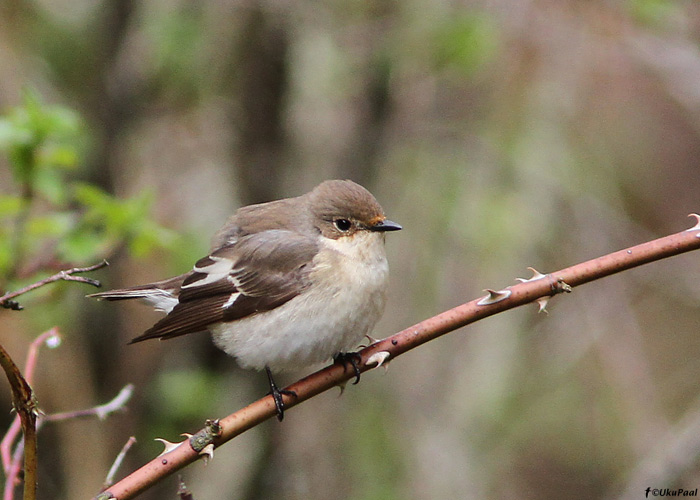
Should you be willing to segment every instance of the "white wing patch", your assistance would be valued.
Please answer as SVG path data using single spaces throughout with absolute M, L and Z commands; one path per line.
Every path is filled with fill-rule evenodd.
M 213 263 L 206 266 L 200 267 L 195 266 L 193 269 L 196 273 L 206 274 L 206 277 L 182 286 L 183 289 L 202 286 L 218 281 L 227 277 L 231 271 L 234 263 L 230 259 L 213 256 L 209 256 Z
M 236 300 L 240 295 L 240 293 L 232 293 L 228 300 L 222 305 L 222 308 L 225 309 L 231 306 Z
M 155 308 L 155 309 L 170 313 L 174 307 L 178 304 L 178 299 L 172 293 L 159 289 L 149 290 L 148 295 L 142 295 L 140 298 Z

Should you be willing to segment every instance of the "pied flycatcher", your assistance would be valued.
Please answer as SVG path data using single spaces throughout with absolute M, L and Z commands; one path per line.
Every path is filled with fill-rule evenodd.
M 243 368 L 265 369 L 280 421 L 284 411 L 282 392 L 275 384 L 271 373 L 308 366 L 332 358 L 351 361 L 359 379 L 359 374 L 353 358 L 345 355 L 355 349 L 363 337 L 369 334 L 383 312 L 387 287 L 388 267 L 384 246 L 385 232 L 399 230 L 401 226 L 387 219 L 375 197 L 360 185 L 348 180 L 330 180 L 322 183 L 305 195 L 240 208 L 214 236 L 211 253 L 197 262 L 192 270 L 182 275 L 154 283 L 93 294 L 89 296 L 109 300 L 141 299 L 168 314 L 131 343 L 154 338 L 165 339 L 206 330 L 210 331 L 217 346 L 236 359 Z

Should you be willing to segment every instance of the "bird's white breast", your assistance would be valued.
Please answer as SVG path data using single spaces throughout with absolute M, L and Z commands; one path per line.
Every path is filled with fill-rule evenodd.
M 365 335 L 369 334 L 383 312 L 387 285 L 388 271 L 383 234 L 361 231 L 352 236 L 336 239 L 321 238 L 322 249 L 312 263 L 313 269 L 310 275 L 311 286 L 299 295 L 275 309 L 231 322 L 211 326 L 215 344 L 236 358 L 242 367 L 261 369 L 266 366 L 275 371 L 294 369 L 329 360 L 334 354 L 355 350 Z

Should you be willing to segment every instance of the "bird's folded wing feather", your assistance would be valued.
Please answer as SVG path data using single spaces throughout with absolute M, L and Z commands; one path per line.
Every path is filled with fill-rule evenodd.
M 318 250 L 318 245 L 314 239 L 287 230 L 269 230 L 242 237 L 234 243 L 218 249 L 198 261 L 181 286 L 177 304 L 169 314 L 132 342 L 155 338 L 168 338 L 204 330 L 212 323 L 231 321 L 262 311 L 274 309 L 301 293 L 308 285 L 308 270 L 312 260 Z

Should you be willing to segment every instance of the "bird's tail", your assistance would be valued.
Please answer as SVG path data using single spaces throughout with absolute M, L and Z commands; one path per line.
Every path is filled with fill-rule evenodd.
M 177 304 L 182 283 L 189 274 L 186 274 L 163 281 L 121 289 L 118 289 L 86 295 L 88 297 L 112 301 L 136 299 L 141 299 L 157 309 L 167 312 L 170 312 Z

